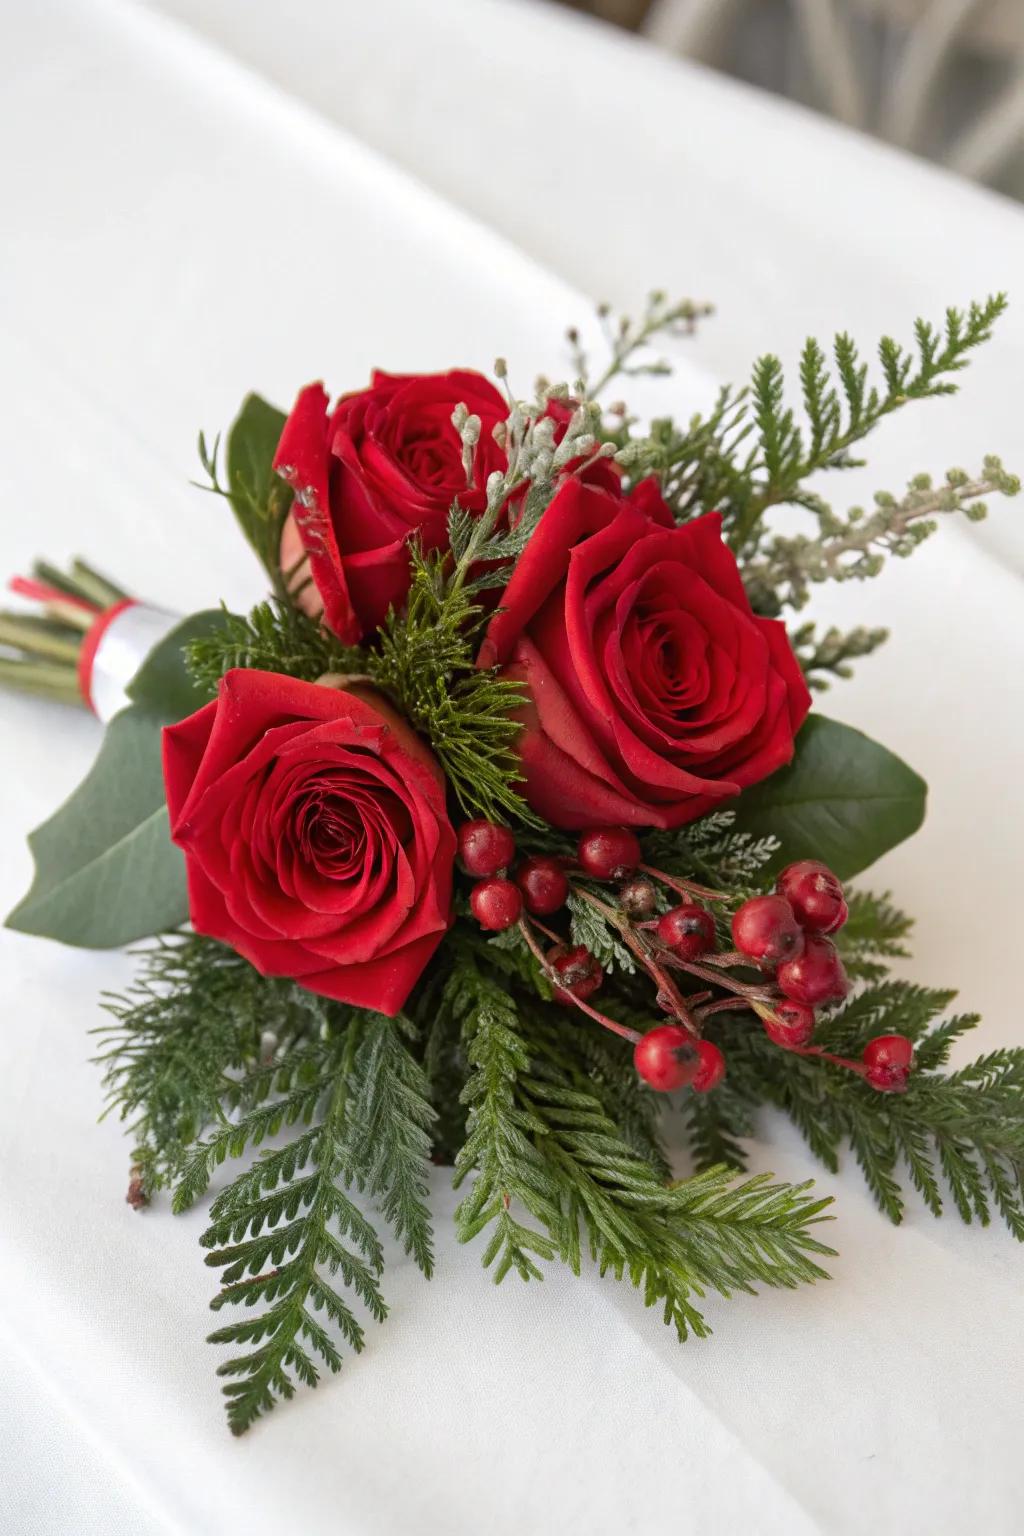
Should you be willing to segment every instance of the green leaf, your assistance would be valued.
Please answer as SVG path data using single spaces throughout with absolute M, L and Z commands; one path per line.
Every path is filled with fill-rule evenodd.
M 162 722 L 167 723 L 182 720 L 208 702 L 212 695 L 209 690 L 197 686 L 185 663 L 185 649 L 190 642 L 206 638 L 227 627 L 229 615 L 223 610 L 204 610 L 182 620 L 149 654 L 127 690 L 130 699 Z
M 248 394 L 229 433 L 227 443 L 228 498 L 244 535 L 272 579 L 279 596 L 286 596 L 278 559 L 281 530 L 291 504 L 292 490 L 273 472 L 272 463 L 287 416 L 256 394 Z
M 134 703 L 118 714 L 108 726 L 94 767 L 62 807 L 28 838 L 37 869 L 30 891 L 7 919 L 7 927 L 84 947 L 111 949 L 178 926 L 188 917 L 184 856 L 170 841 L 162 768 L 161 731 L 164 724 L 184 718 L 208 701 L 209 694 L 196 686 L 185 667 L 184 648 L 190 640 L 207 637 L 227 622 L 223 611 L 204 611 L 186 618 L 152 650 L 127 691 Z
M 188 915 L 184 857 L 170 840 L 161 763 L 161 720 L 135 704 L 117 715 L 107 729 L 95 765 L 62 807 L 28 837 L 37 868 L 31 890 L 6 920 L 10 928 L 83 947 L 113 948 L 179 925 Z
M 918 829 L 925 817 L 926 783 L 898 757 L 857 730 L 814 713 L 799 733 L 794 761 L 736 800 L 736 828 L 757 835 L 774 834 L 782 845 L 765 870 L 772 870 L 800 857 L 816 857 L 826 862 L 842 880 L 857 874 Z

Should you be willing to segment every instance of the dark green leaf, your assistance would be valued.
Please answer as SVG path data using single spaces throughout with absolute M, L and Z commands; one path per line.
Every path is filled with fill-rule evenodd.
M 185 618 L 151 651 L 127 690 L 130 699 L 164 723 L 182 720 L 206 703 L 211 696 L 209 692 L 196 686 L 185 665 L 185 648 L 191 641 L 205 638 L 226 628 L 229 616 L 222 610 L 205 610 Z
M 37 866 L 31 891 L 7 918 L 8 927 L 85 947 L 112 948 L 176 927 L 189 916 L 183 855 L 170 841 L 161 760 L 161 732 L 163 724 L 182 719 L 205 703 L 210 695 L 197 688 L 185 668 L 183 648 L 189 641 L 210 635 L 227 621 L 224 612 L 207 610 L 184 619 L 150 654 L 127 691 L 134 702 L 109 724 L 95 765 L 62 807 L 28 838 Z
M 768 870 L 803 857 L 821 858 L 844 880 L 858 873 L 920 828 L 925 813 L 926 787 L 924 781 L 897 756 L 855 729 L 816 714 L 808 719 L 798 736 L 794 762 L 739 797 L 735 803 L 737 828 L 758 835 L 773 833 L 782 843 Z
M 243 533 L 270 576 L 279 595 L 285 596 L 278 560 L 281 530 L 292 500 L 292 490 L 273 472 L 272 463 L 286 419 L 285 414 L 254 393 L 246 397 L 227 438 L 228 497 Z
M 29 842 L 36 864 L 35 878 L 28 894 L 6 920 L 8 927 L 83 947 L 113 948 L 179 925 L 189 915 L 183 855 L 170 841 L 161 764 L 160 719 L 134 705 L 118 714 L 108 727 L 97 760 L 84 781 L 57 812 L 30 835 Z

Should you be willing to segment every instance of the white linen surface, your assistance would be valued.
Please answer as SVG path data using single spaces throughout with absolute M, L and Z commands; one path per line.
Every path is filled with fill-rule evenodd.
M 95 1126 L 99 1076 L 88 1060 L 98 992 L 129 980 L 127 958 L 62 949 L 7 932 L 0 935 L 0 1528 L 18 1533 L 294 1533 L 682 1531 L 780 1533 L 1019 1530 L 1021 1329 L 1019 1253 L 1001 1231 L 968 1231 L 916 1211 L 898 1233 L 877 1215 L 854 1170 L 820 1184 L 839 1195 L 833 1282 L 797 1292 L 707 1303 L 715 1339 L 681 1348 L 627 1288 L 552 1270 L 543 1285 L 492 1287 L 474 1250 L 450 1241 L 451 1192 L 435 1177 L 441 1263 L 430 1286 L 393 1252 L 386 1287 L 393 1314 L 357 1361 L 234 1444 L 225 1431 L 205 1332 L 213 1280 L 196 1247 L 203 1211 L 174 1221 L 162 1205 L 140 1218 L 123 1203 L 128 1148 L 117 1125 Z M 485 366 L 500 349 L 518 377 L 557 367 L 558 328 L 586 310 L 571 290 L 300 103 L 162 17 L 110 0 L 47 0 L 3 15 L 0 303 L 0 471 L 4 495 L 3 569 L 80 551 L 150 600 L 183 609 L 258 597 L 261 583 L 220 503 L 189 488 L 196 428 L 224 423 L 250 386 L 286 403 L 300 384 L 324 371 L 333 390 L 356 384 L 371 367 Z M 982 1045 L 1021 1038 L 1005 947 L 988 911 L 1013 919 L 1021 842 L 1019 681 L 1024 660 L 1019 578 L 965 535 L 952 532 L 874 585 L 829 595 L 820 612 L 894 621 L 895 640 L 826 706 L 883 738 L 929 774 L 933 797 L 927 830 L 873 875 L 921 917 L 916 974 L 929 983 L 960 982 L 964 1005 L 986 1011 Z M 1 901 L 9 908 L 31 875 L 22 838 L 80 778 L 96 749 L 99 727 L 82 714 L 3 696 Z M 795 1179 L 816 1171 L 789 1129 L 768 1121 L 753 1161 Z M 679 406 L 704 396 L 709 383 L 690 369 L 668 387 Z M 955 421 L 974 432 L 969 395 Z
M 972 412 L 949 400 L 886 424 L 872 442 L 872 468 L 850 498 L 901 487 L 910 473 L 964 462 L 973 470 L 988 451 L 1012 453 L 1020 439 L 1019 385 L 1024 371 L 1024 213 L 1019 205 L 784 100 L 676 58 L 636 38 L 545 0 L 373 0 L 373 4 L 254 0 L 144 0 L 182 19 L 472 212 L 582 291 L 634 310 L 652 285 L 715 301 L 720 315 L 703 328 L 700 356 L 720 379 L 745 379 L 754 356 L 772 349 L 791 366 L 805 337 L 849 329 L 869 350 L 886 331 L 909 339 L 911 320 L 1005 287 L 1017 301 L 970 380 Z M 1019 516 L 978 525 L 971 534 L 1024 573 L 1024 519 Z M 841 505 L 854 483 L 832 486 Z

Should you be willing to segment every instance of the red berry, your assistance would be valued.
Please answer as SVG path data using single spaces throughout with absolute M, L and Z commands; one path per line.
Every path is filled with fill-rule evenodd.
M 913 1043 L 906 1037 L 899 1034 L 878 1036 L 868 1042 L 863 1051 L 863 1060 L 867 1068 L 866 1081 L 879 1092 L 905 1092 L 913 1058 Z
M 585 873 L 599 880 L 623 879 L 634 872 L 641 861 L 642 853 L 639 842 L 635 834 L 627 828 L 600 828 L 582 832 L 578 844 L 578 859 Z
M 483 928 L 493 931 L 500 931 L 508 928 L 518 921 L 522 911 L 522 896 L 517 886 L 507 879 L 492 878 L 482 881 L 473 887 L 469 897 L 472 913 Z
M 745 955 L 770 966 L 789 959 L 801 952 L 804 942 L 803 932 L 788 902 L 778 895 L 767 895 L 753 898 L 743 903 L 734 915 L 732 921 L 732 936 L 736 949 Z
M 525 859 L 517 868 L 514 878 L 523 896 L 524 904 L 529 912 L 538 916 L 550 915 L 564 905 L 569 892 L 569 882 L 558 860 L 552 857 L 536 856 Z
M 646 1033 L 636 1045 L 634 1051 L 634 1062 L 637 1072 L 651 1087 L 660 1092 L 670 1092 L 692 1082 L 696 1076 L 701 1064 L 697 1040 L 679 1025 L 659 1025 Z
M 803 951 L 778 966 L 776 977 L 779 987 L 787 998 L 812 1008 L 844 998 L 849 990 L 849 983 L 838 953 L 830 940 L 810 933 L 806 938 Z
M 625 880 L 619 892 L 619 903 L 625 913 L 631 918 L 642 919 L 652 916 L 657 906 L 657 893 L 653 882 L 645 876 L 637 875 Z
M 848 911 L 841 883 L 831 870 L 820 861 L 802 860 L 787 866 L 778 877 L 776 889 L 790 904 L 798 921 L 805 930 L 826 934 L 834 932 L 846 922 Z
M 693 1090 L 698 1093 L 707 1093 L 714 1089 L 726 1074 L 726 1063 L 722 1052 L 715 1044 L 702 1038 L 698 1043 L 699 1064 L 692 1082 Z
M 715 926 L 713 917 L 704 909 L 694 904 L 683 904 L 664 914 L 658 921 L 657 933 L 662 942 L 682 959 L 692 960 L 712 949 L 715 941 Z
M 458 829 L 457 838 L 458 855 L 463 868 L 468 875 L 475 877 L 488 877 L 496 874 L 511 863 L 515 852 L 515 841 L 510 829 L 483 819 L 467 821 Z
M 815 1018 L 813 1009 L 801 1003 L 783 1000 L 772 1004 L 772 1016 L 763 1021 L 766 1034 L 775 1044 L 788 1049 L 807 1045 L 813 1037 Z
M 577 946 L 569 949 L 557 948 L 548 953 L 547 962 L 561 984 L 555 988 L 554 995 L 556 1000 L 564 1004 L 571 1004 L 574 998 L 585 1001 L 599 989 L 604 978 L 603 970 L 594 956 L 584 946 Z

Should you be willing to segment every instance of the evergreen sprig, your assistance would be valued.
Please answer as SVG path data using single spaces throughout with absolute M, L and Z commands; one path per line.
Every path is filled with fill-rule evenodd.
M 991 338 L 993 326 L 1007 306 L 1006 294 L 999 293 L 980 303 L 972 302 L 966 311 L 949 307 L 941 327 L 919 318 L 914 325 L 915 347 L 907 348 L 886 335 L 877 346 L 883 380 L 873 384 L 855 342 L 846 332 L 835 336 L 830 369 L 822 346 L 813 338 L 806 342 L 799 363 L 803 421 L 788 403 L 781 361 L 770 353 L 755 362 L 750 385 L 749 410 L 756 427 L 754 448 L 748 452 L 729 512 L 731 542 L 740 551 L 748 544 L 763 512 L 771 505 L 792 500 L 808 477 L 819 470 L 853 467 L 863 462 L 850 452 L 887 416 L 912 400 L 952 393 L 956 387 L 949 376 L 967 367 L 968 353 Z
M 258 668 L 313 682 L 328 673 L 354 674 L 373 682 L 428 739 L 464 812 L 529 824 L 536 822 L 516 786 L 522 778 L 515 745 L 520 728 L 512 713 L 524 702 L 520 685 L 474 665 L 483 615 L 473 582 L 453 585 L 444 555 L 425 556 L 414 546 L 411 552 L 413 576 L 405 611 L 390 613 L 373 648 L 343 646 L 321 625 L 277 599 L 259 604 L 246 616 L 225 613 L 223 627 L 188 643 L 185 660 L 192 680 L 213 697 L 223 674 L 233 668 Z M 489 558 L 504 558 L 501 539 L 483 547 Z
M 256 605 L 247 616 L 224 612 L 223 625 L 213 632 L 189 641 L 184 652 L 187 668 L 195 684 L 213 696 L 221 677 L 232 668 L 249 668 L 279 673 L 310 682 L 331 671 L 364 671 L 365 657 L 359 648 L 342 646 L 324 627 L 287 603 L 276 599 Z
M 585 947 L 606 971 L 616 969 L 633 975 L 637 968 L 636 959 L 622 942 L 615 927 L 601 911 L 589 903 L 574 890 L 568 895 L 567 904 L 570 915 L 570 934 L 573 945 Z
M 756 1026 L 731 1015 L 718 1036 L 729 1061 L 729 1083 L 739 1102 L 720 1099 L 716 1107 L 725 1136 L 749 1134 L 751 1107 L 765 1101 L 783 1110 L 795 1123 L 813 1151 L 833 1173 L 839 1167 L 841 1147 L 848 1142 L 881 1209 L 897 1224 L 903 1219 L 905 1203 L 899 1176 L 902 1167 L 935 1216 L 942 1213 L 944 1183 L 962 1219 L 987 1224 L 995 1210 L 1018 1239 L 1024 1240 L 1024 1049 L 998 1050 L 944 1076 L 941 1071 L 953 1042 L 979 1022 L 974 1014 L 944 1016 L 954 994 L 889 980 L 857 993 L 815 1036 L 825 1049 L 858 1055 L 868 1039 L 881 1033 L 900 1032 L 915 1041 L 915 1066 L 904 1094 L 879 1094 L 857 1077 L 820 1060 L 778 1050 Z
M 834 337 L 830 359 L 817 339 L 808 339 L 799 358 L 799 406 L 791 397 L 780 358 L 769 353 L 756 360 L 747 387 L 724 386 L 710 411 L 681 426 L 667 418 L 654 421 L 644 437 L 631 437 L 624 427 L 611 433 L 620 461 L 634 479 L 653 472 L 660 477 L 666 498 L 682 522 L 706 510 L 720 510 L 731 546 L 746 561 L 754 560 L 764 537 L 763 514 L 774 505 L 795 502 L 823 518 L 823 575 L 873 574 L 876 551 L 868 549 L 860 565 L 835 543 L 838 530 L 830 528 L 831 509 L 804 483 L 818 471 L 855 467 L 864 462 L 853 452 L 883 419 L 911 401 L 955 392 L 953 376 L 967 366 L 972 351 L 988 340 L 1008 301 L 1003 293 L 963 309 L 949 308 L 940 326 L 920 318 L 914 325 L 914 346 L 906 347 L 886 336 L 877 345 L 880 375 L 874 382 L 855 342 L 846 332 Z M 874 530 L 872 542 L 884 543 L 891 522 L 898 554 L 908 552 L 924 535 L 905 526 L 909 514 L 925 516 L 890 499 L 879 507 L 884 527 Z M 985 486 L 966 495 L 966 478 L 954 487 L 959 505 L 1013 481 L 1002 472 L 985 476 Z M 772 612 L 770 571 L 753 591 Z M 801 545 L 801 554 L 809 563 L 814 539 Z M 783 547 L 772 558 L 782 561 Z
M 116 1112 L 136 1139 L 133 1156 L 146 1198 L 177 1180 L 185 1159 L 206 1128 L 238 1101 L 238 1077 L 259 1057 L 262 1040 L 272 1039 L 276 1046 L 287 1047 L 317 1026 L 317 1000 L 288 982 L 262 977 L 228 946 L 194 934 L 161 940 L 140 951 L 139 977 L 125 995 L 104 994 L 104 1008 L 116 1021 L 98 1028 L 108 1114 Z
M 908 959 L 910 952 L 905 943 L 913 926 L 912 919 L 892 905 L 889 893 L 876 894 L 858 889 L 848 893 L 848 919 L 835 937 L 848 975 L 854 981 L 879 982 L 887 975 L 891 959 Z
M 391 613 L 380 633 L 379 650 L 367 663 L 375 681 L 429 740 L 464 813 L 501 821 L 510 819 L 529 824 L 537 823 L 517 787 L 523 777 L 515 745 L 521 727 L 512 714 L 524 703 L 521 685 L 498 676 L 495 669 L 478 669 L 474 662 L 483 616 L 471 581 L 456 579 L 444 555 L 425 555 L 414 546 L 412 581 L 404 614 Z M 457 571 L 466 571 L 478 553 L 467 544 Z
M 667 873 L 704 882 L 716 888 L 731 891 L 738 899 L 753 892 L 762 870 L 779 850 L 779 840 L 771 834 L 759 836 L 735 829 L 736 811 L 724 809 L 709 814 L 696 823 L 678 829 L 648 833 L 644 839 L 644 850 L 647 861 Z
M 558 1255 L 579 1274 L 584 1246 L 601 1273 L 629 1279 L 649 1305 L 659 1304 L 680 1338 L 709 1331 L 696 1302 L 709 1286 L 725 1294 L 763 1284 L 788 1286 L 824 1277 L 816 1258 L 830 1253 L 810 1232 L 829 1202 L 810 1198 L 806 1187 L 775 1186 L 763 1175 L 735 1186 L 724 1168 L 667 1187 L 661 1171 L 629 1145 L 582 1071 L 550 1009 L 534 1002 L 516 1002 L 469 959 L 453 972 L 449 1004 L 463 1015 L 471 1073 L 465 1090 L 471 1113 L 467 1139 L 456 1169 L 459 1181 L 474 1173 L 476 1179 L 457 1212 L 457 1232 L 464 1242 L 492 1227 L 483 1263 L 495 1262 L 496 1281 L 514 1268 L 523 1278 L 540 1277 L 539 1263 Z M 521 1207 L 533 1224 L 526 1225 L 515 1212 Z
M 437 1113 L 430 1101 L 430 1087 L 423 1065 L 412 1055 L 404 1037 L 414 1035 L 409 1020 L 368 1013 L 361 1020 L 362 1039 L 354 1056 L 345 1153 L 353 1168 L 356 1187 L 377 1201 L 383 1217 L 426 1277 L 432 1276 L 434 1264 L 427 1178 Z
M 485 1267 L 495 1264 L 494 1279 L 499 1283 L 513 1267 L 523 1279 L 542 1277 L 536 1260 L 552 1260 L 558 1249 L 553 1235 L 560 1223 L 559 1190 L 532 1138 L 543 1133 L 543 1123 L 517 1100 L 516 1079 L 529 1070 L 529 1054 L 519 1032 L 518 1009 L 504 988 L 466 956 L 454 969 L 446 989 L 445 1008 L 460 1021 L 465 1039 L 470 1074 L 462 1097 L 469 1108 L 468 1132 L 455 1164 L 456 1187 L 472 1173 L 475 1181 L 456 1211 L 456 1231 L 461 1242 L 470 1241 L 489 1227 L 493 1228 L 482 1259 Z M 530 1224 L 515 1215 L 513 1201 L 532 1219 Z
M 432 1233 L 426 1195 L 434 1111 L 428 1101 L 426 1075 L 408 1048 L 409 1022 L 343 1010 L 326 1012 L 321 1030 L 268 1064 L 255 1064 L 235 1081 L 225 1106 L 236 1113 L 195 1144 L 181 1168 L 174 1208 L 182 1211 L 201 1197 L 218 1165 L 287 1132 L 285 1144 L 264 1151 L 214 1198 L 202 1244 L 210 1250 L 206 1262 L 224 1272 L 212 1307 L 244 1306 L 256 1315 L 216 1329 L 209 1341 L 254 1347 L 222 1364 L 230 1427 L 239 1434 L 300 1383 L 317 1385 L 316 1355 L 334 1372 L 341 1367 L 337 1333 L 357 1352 L 364 1346 L 364 1328 L 349 1302 L 331 1282 L 336 1273 L 378 1321 L 387 1314 L 379 1286 L 384 1256 L 375 1230 L 347 1192 L 352 1187 L 371 1196 L 397 1237 L 428 1277 L 433 1268 Z
M 314 1354 L 334 1373 L 341 1368 L 342 1356 L 322 1319 L 336 1328 L 355 1352 L 362 1350 L 365 1332 L 354 1310 L 331 1282 L 337 1273 L 378 1322 L 387 1315 L 379 1284 L 384 1257 L 375 1231 L 341 1186 L 354 1175 L 346 1159 L 346 1106 L 351 1085 L 345 1062 L 351 1043 L 344 1037 L 324 1049 L 321 1074 L 308 1086 L 324 1100 L 321 1119 L 280 1149 L 267 1153 L 213 1200 L 210 1224 L 200 1241 L 208 1251 L 206 1263 L 222 1270 L 220 1291 L 211 1304 L 218 1311 L 228 1306 L 243 1306 L 254 1315 L 225 1324 L 210 1335 L 211 1343 L 252 1346 L 217 1367 L 224 1378 L 230 1428 L 239 1435 L 280 1399 L 293 1397 L 297 1382 L 316 1387 L 319 1377 Z

